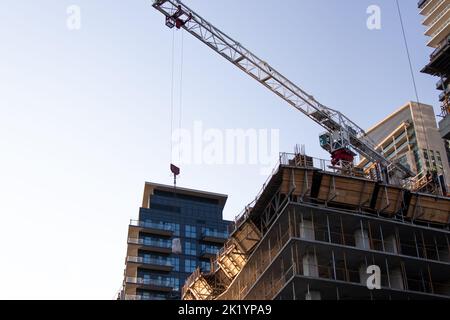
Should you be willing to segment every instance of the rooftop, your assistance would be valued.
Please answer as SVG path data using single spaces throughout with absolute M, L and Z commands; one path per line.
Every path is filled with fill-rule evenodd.
M 223 208 L 228 198 L 228 195 L 199 190 L 180 187 L 176 187 L 172 185 L 167 185 L 151 182 L 146 182 L 145 185 L 142 206 L 144 208 L 149 208 L 149 197 L 153 192 L 154 190 L 158 190 L 168 192 L 176 192 L 176 194 L 180 194 L 209 199 L 218 200 L 219 206 L 220 204 Z

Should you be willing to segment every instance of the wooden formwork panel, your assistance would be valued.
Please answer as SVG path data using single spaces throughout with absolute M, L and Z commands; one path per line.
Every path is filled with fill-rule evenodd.
M 280 190 L 282 194 L 287 194 L 291 192 L 294 187 L 293 195 L 300 196 L 309 195 L 310 190 L 312 183 L 313 170 L 299 169 L 295 169 L 285 168 L 283 171 L 282 184 Z
M 318 195 L 318 200 L 346 205 L 354 207 L 369 207 L 375 185 L 375 183 L 373 182 L 360 179 L 350 178 L 337 176 L 324 174 L 321 183 Z
M 435 223 L 447 224 L 449 223 L 450 209 L 450 199 L 440 198 L 434 197 L 421 194 L 415 194 L 412 198 L 410 204 L 409 209 L 407 213 L 408 218 L 427 221 Z
M 234 232 L 233 236 L 232 236 L 242 249 L 247 253 L 260 241 L 261 237 L 259 231 L 253 223 L 249 219 L 243 223 L 239 228 L 239 229 Z
M 310 196 L 320 201 L 342 205 L 355 208 L 359 208 L 373 210 L 391 216 L 401 213 L 403 208 L 408 209 L 404 213 L 408 218 L 424 220 L 433 223 L 448 224 L 450 215 L 450 199 L 431 195 L 421 194 L 412 194 L 411 201 L 405 201 L 405 196 L 409 194 L 408 190 L 393 186 L 379 184 L 374 181 L 358 178 L 334 175 L 326 172 L 301 168 L 283 168 L 282 176 L 281 193 L 286 195 L 293 191 L 293 195 L 302 196 Z M 319 188 L 314 190 L 314 195 L 311 194 L 312 188 Z
M 376 202 L 376 205 L 374 209 L 378 212 L 386 214 L 389 216 L 392 216 L 398 213 L 402 204 L 403 200 L 404 190 L 400 188 L 393 187 L 389 186 L 381 185 L 380 186 Z

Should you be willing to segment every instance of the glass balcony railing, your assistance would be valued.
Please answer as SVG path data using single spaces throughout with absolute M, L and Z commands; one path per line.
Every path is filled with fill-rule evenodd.
M 223 232 L 208 230 L 203 230 L 202 235 L 204 237 L 209 237 L 213 238 L 226 239 L 228 238 L 228 234 L 227 232 Z
M 174 227 L 172 224 L 168 223 L 161 223 L 163 222 L 158 223 L 147 221 L 131 220 L 130 225 L 144 228 L 154 229 L 166 231 L 174 231 Z
M 167 279 L 161 278 L 157 279 L 139 278 L 131 277 L 127 277 L 126 280 L 127 284 L 128 283 L 143 285 L 152 285 L 160 287 L 165 287 L 172 288 L 173 286 L 171 279 Z
M 214 247 L 202 247 L 201 249 L 201 253 L 204 254 L 209 254 L 216 255 L 219 251 L 221 249 Z
M 170 249 L 172 248 L 172 242 L 170 241 L 165 240 L 161 239 L 153 239 L 143 238 L 145 239 L 139 238 L 129 238 L 128 241 L 129 243 L 147 246 Z
M 148 257 L 144 257 L 128 256 L 127 261 L 130 262 L 138 263 L 143 264 L 154 265 L 161 266 L 172 267 L 172 263 L 171 259 L 160 258 Z

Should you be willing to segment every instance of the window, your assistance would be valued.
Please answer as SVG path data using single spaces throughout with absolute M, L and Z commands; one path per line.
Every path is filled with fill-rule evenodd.
M 180 291 L 180 279 L 176 278 L 172 278 L 173 290 L 176 291 Z
M 197 264 L 196 260 L 190 259 L 186 259 L 185 262 L 185 272 L 188 273 L 193 273 L 196 269 L 197 268 Z
M 140 255 L 142 259 L 143 263 L 147 264 L 160 265 L 162 266 L 171 265 L 171 260 L 165 257 L 159 255 L 144 253 L 145 254 Z
M 196 244 L 195 243 L 190 241 L 186 241 L 185 244 L 185 252 L 183 252 L 187 255 L 192 255 L 196 256 L 197 254 L 196 248 Z
M 173 223 L 172 226 L 174 233 L 175 236 L 180 236 L 180 225 L 178 224 Z
M 185 234 L 186 238 L 197 238 L 197 236 L 196 227 L 194 226 L 186 225 L 185 228 Z
M 169 240 L 164 239 L 160 238 L 146 236 L 141 238 L 141 241 L 143 245 L 148 246 L 164 248 L 171 248 L 172 246 L 172 242 Z
M 178 271 L 180 270 L 179 265 L 180 267 L 180 261 L 178 257 L 174 257 L 173 259 L 172 257 L 172 263 L 174 270 L 174 271 Z
M 150 205 L 151 209 L 153 209 L 161 211 L 173 212 L 180 213 L 180 207 L 169 205 L 158 203 L 151 203 Z
M 222 238 L 226 239 L 228 236 L 227 232 L 225 231 L 219 231 L 216 229 L 208 228 L 204 227 L 203 229 L 202 227 L 202 232 L 203 236 L 208 236 L 216 238 Z
M 211 264 L 210 262 L 202 261 L 201 260 L 200 265 L 201 271 L 206 272 L 210 272 L 211 270 Z

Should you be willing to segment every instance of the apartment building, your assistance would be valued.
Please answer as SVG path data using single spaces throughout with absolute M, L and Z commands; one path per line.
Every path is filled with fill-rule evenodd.
M 228 196 L 214 193 L 152 183 L 146 183 L 138 220 L 131 220 L 128 230 L 128 244 L 125 265 L 123 287 L 118 299 L 133 300 L 157 300 L 180 299 L 181 295 L 180 290 L 184 283 L 187 276 L 198 268 L 208 273 L 211 269 L 211 258 L 215 257 L 217 253 L 223 245 L 228 236 L 227 226 L 231 223 L 222 219 L 222 212 Z

